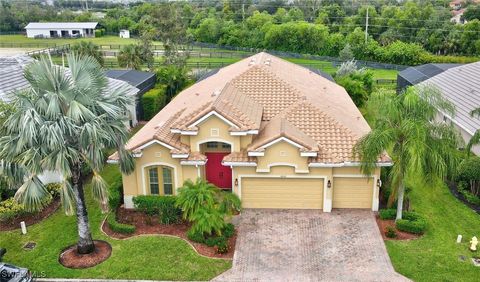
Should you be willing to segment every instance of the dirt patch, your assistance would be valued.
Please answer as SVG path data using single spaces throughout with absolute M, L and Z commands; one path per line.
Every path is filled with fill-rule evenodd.
M 376 221 L 379 229 L 382 236 L 383 240 L 410 240 L 419 238 L 422 235 L 418 235 L 405 232 L 401 231 L 397 229 L 395 224 L 395 220 L 381 220 L 378 215 L 377 217 L 376 215 Z M 394 228 L 396 231 L 397 237 L 393 238 L 387 238 L 385 234 L 389 226 Z
M 94 240 L 95 249 L 93 253 L 80 255 L 77 251 L 77 246 L 75 245 L 70 246 L 62 251 L 59 258 L 59 262 L 64 266 L 68 268 L 78 269 L 82 269 L 92 267 L 97 265 L 108 259 L 111 255 L 112 251 L 112 248 L 108 242 L 99 240 Z
M 133 225 L 137 228 L 134 234 L 124 234 L 113 232 L 105 221 L 101 229 L 108 235 L 114 238 L 121 239 L 125 239 L 140 235 L 155 234 L 175 236 L 184 239 L 192 245 L 198 253 L 204 256 L 215 258 L 232 259 L 235 249 L 237 234 L 236 232 L 228 241 L 229 252 L 225 254 L 218 254 L 215 247 L 210 247 L 206 245 L 189 240 L 186 234 L 190 227 L 190 223 L 184 222 L 177 224 L 164 224 L 160 223 L 157 216 L 150 217 L 141 212 L 119 208 L 117 212 L 117 218 L 119 222 Z
M 34 224 L 35 224 L 47 218 L 51 215 L 56 212 L 60 205 L 60 199 L 56 198 L 46 207 L 42 211 L 38 213 L 25 215 L 6 221 L 0 223 L 0 231 L 8 231 L 18 229 L 20 229 L 20 222 L 24 220 L 27 227 Z

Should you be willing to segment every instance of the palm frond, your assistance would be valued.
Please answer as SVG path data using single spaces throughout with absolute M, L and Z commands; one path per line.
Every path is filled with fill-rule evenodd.
M 99 173 L 97 171 L 93 171 L 92 184 L 92 189 L 94 198 L 101 204 L 102 209 L 104 212 L 108 211 L 108 191 L 106 183 Z
M 480 130 L 477 130 L 473 136 L 471 138 L 466 147 L 467 153 L 469 155 L 471 154 L 472 148 L 476 145 L 480 144 Z
M 61 188 L 59 192 L 61 201 L 65 214 L 69 215 L 73 215 L 75 210 L 75 204 L 76 202 L 73 190 L 71 186 L 69 181 L 63 181 L 61 184 Z
M 41 210 L 45 205 L 46 201 L 45 200 L 46 197 L 50 197 L 50 194 L 46 190 L 41 181 L 35 175 L 31 175 L 23 184 L 17 191 L 15 195 L 15 200 L 23 205 L 27 211 L 33 212 Z

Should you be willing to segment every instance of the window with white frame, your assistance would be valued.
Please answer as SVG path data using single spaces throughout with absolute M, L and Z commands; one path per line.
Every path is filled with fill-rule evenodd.
M 166 167 L 162 167 L 163 181 L 164 191 L 164 195 L 172 195 L 173 193 L 172 173 L 172 172 L 171 168 Z
M 149 175 L 150 193 L 153 195 L 158 195 L 159 193 L 159 185 L 158 172 L 157 167 L 154 167 L 149 169 Z

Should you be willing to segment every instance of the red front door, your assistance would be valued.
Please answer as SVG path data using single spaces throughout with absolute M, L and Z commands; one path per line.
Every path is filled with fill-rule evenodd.
M 232 172 L 231 168 L 227 166 L 223 166 L 221 163 L 224 157 L 230 153 L 205 153 L 207 158 L 206 169 L 206 177 L 207 181 L 215 185 L 220 188 L 228 189 L 232 189 Z

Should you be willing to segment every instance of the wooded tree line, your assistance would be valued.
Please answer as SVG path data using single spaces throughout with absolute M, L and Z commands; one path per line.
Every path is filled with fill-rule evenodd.
M 95 19 L 93 13 L 74 14 L 70 9 L 57 12 L 58 8 L 48 8 L 32 5 L 27 9 L 22 8 L 20 2 L 2 2 L 0 13 L 0 30 L 20 30 L 28 21 L 97 20 L 107 32 L 117 32 L 121 29 L 125 28 L 138 35 L 145 31 L 156 28 L 162 10 L 174 7 L 177 11 L 177 20 L 185 40 L 206 42 L 215 44 L 278 50 L 319 55 L 336 56 L 346 47 L 351 50 L 355 59 L 412 65 L 427 62 L 465 62 L 468 58 L 454 58 L 435 55 L 454 55 L 475 56 L 480 53 L 480 14 L 476 5 L 470 4 L 465 13 L 469 20 L 465 25 L 450 22 L 452 15 L 449 1 L 429 0 L 411 0 L 407 1 L 385 0 L 366 1 L 338 0 L 301 0 L 296 1 L 276 0 L 192 0 L 184 2 L 165 3 L 163 2 L 131 4 L 129 8 L 120 7 L 105 9 L 105 18 Z M 365 41 L 365 30 L 368 11 L 368 37 Z

